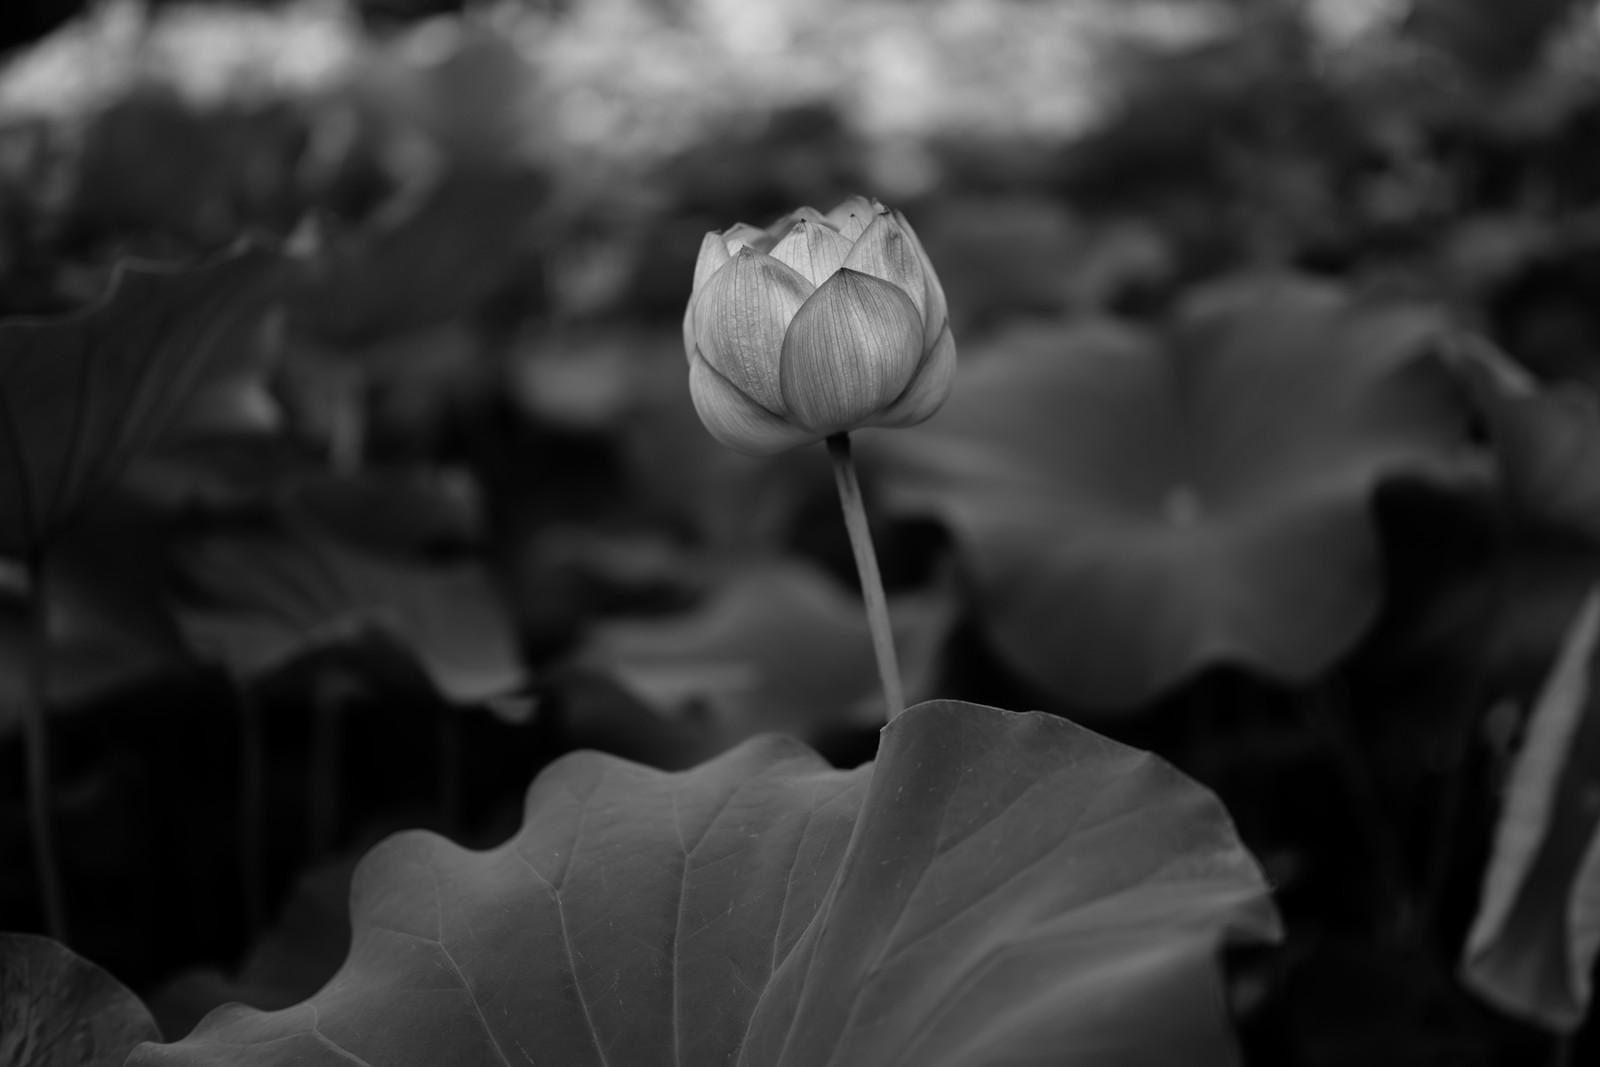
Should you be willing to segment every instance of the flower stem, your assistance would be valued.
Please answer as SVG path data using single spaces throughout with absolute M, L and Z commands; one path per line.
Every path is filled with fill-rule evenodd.
M 27 666 L 28 679 L 24 697 L 24 726 L 30 825 L 39 891 L 45 914 L 47 933 L 57 941 L 66 942 L 66 918 L 54 837 L 50 797 L 50 762 L 48 728 L 48 658 L 49 654 L 48 611 L 43 553 L 34 552 L 28 560 L 29 603 Z
M 886 598 L 871 538 L 860 488 L 852 458 L 848 433 L 838 433 L 827 437 L 826 442 L 859 575 L 881 683 L 887 707 L 887 717 L 891 720 L 905 709 L 905 699 L 895 651 Z

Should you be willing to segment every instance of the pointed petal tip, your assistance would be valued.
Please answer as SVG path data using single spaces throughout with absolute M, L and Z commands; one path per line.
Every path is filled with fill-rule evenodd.
M 855 243 L 843 263 L 843 267 L 875 276 L 897 286 L 910 297 L 924 323 L 924 345 L 938 336 L 936 330 L 928 330 L 928 287 L 923 263 L 916 246 L 890 213 L 876 215 Z
M 852 240 L 858 239 L 877 215 L 888 211 L 879 201 L 856 194 L 849 197 L 827 213 L 827 221 L 843 235 Z
M 704 235 L 696 260 L 691 291 L 691 296 L 701 290 L 709 279 L 730 257 L 725 243 L 721 235 L 713 231 Z
M 824 221 L 800 220 L 771 253 L 773 257 L 788 264 L 808 279 L 813 285 L 820 286 L 840 267 L 851 250 L 851 242 Z

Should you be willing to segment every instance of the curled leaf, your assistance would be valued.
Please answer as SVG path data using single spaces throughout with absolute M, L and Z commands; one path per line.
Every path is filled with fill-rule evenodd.
M 181 561 L 188 594 L 179 618 L 193 648 L 248 677 L 270 672 L 319 647 L 345 640 L 362 630 L 377 629 L 415 656 L 443 696 L 465 704 L 504 695 L 523 683 L 523 673 L 508 616 L 484 573 L 471 565 L 413 566 L 350 549 L 307 528 L 211 538 L 194 546 Z

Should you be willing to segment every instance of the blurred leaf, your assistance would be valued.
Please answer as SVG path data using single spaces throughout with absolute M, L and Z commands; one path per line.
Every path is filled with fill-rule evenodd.
M 693 611 L 668 618 L 608 622 L 595 627 L 581 661 L 612 673 L 630 693 L 696 738 L 691 750 L 702 760 L 762 732 L 779 732 L 814 743 L 830 730 L 876 728 L 886 715 L 863 604 L 824 573 L 796 561 L 771 561 L 752 564 L 734 574 Z M 918 596 L 901 596 L 890 605 L 908 700 L 931 697 L 938 678 L 938 656 L 954 620 L 955 602 L 949 591 L 940 589 Z
M 899 473 L 885 485 L 900 510 L 937 513 L 950 523 L 976 577 L 982 612 L 1001 652 L 1024 675 L 1068 700 L 1104 707 L 1134 706 L 1207 665 L 1235 661 L 1288 681 L 1312 679 L 1348 650 L 1377 613 L 1382 595 L 1376 537 L 1368 512 L 1370 491 L 1383 477 L 1400 472 L 1458 473 L 1466 469 L 1466 419 L 1441 368 L 1425 356 L 1441 325 L 1434 314 L 1412 306 L 1359 306 L 1337 291 L 1302 279 L 1230 283 L 1194 294 L 1168 339 L 1107 322 L 1013 332 L 988 355 L 969 356 L 951 402 L 929 426 L 879 439 Z
M 1463 954 L 1462 980 L 1479 995 L 1504 1010 L 1563 1033 L 1579 1028 L 1587 1012 L 1592 992 L 1591 974 L 1600 945 L 1600 804 L 1600 701 L 1596 700 L 1597 641 L 1600 637 L 1600 588 L 1596 588 L 1587 596 L 1568 630 L 1558 658 L 1535 705 L 1527 735 L 1515 760 L 1476 917 Z
M 526 222 L 541 198 L 539 182 L 527 173 L 526 172 L 453 174 L 443 179 L 413 209 L 397 218 L 381 217 L 364 231 L 331 240 L 314 260 L 309 283 L 298 306 L 301 327 L 326 343 L 355 348 L 469 312 L 507 281 L 509 272 L 524 252 Z
M 386 113 L 391 122 L 414 129 L 426 136 L 453 165 L 471 169 L 494 169 L 516 164 L 536 145 L 543 130 L 540 87 L 536 71 L 511 39 L 486 25 L 457 20 L 430 19 L 414 26 L 408 35 L 390 43 L 392 47 L 367 51 L 354 90 L 370 105 Z
M 0 933 L 0 1067 L 120 1067 L 131 1050 L 142 1042 L 161 1040 L 161 1035 L 141 1001 L 103 970 L 49 938 L 19 933 Z
M 548 424 L 580 431 L 627 430 L 640 409 L 686 399 L 687 369 L 679 336 L 609 325 L 602 329 L 549 329 L 526 331 L 517 345 L 511 383 L 518 405 Z
M 1600 545 L 1600 410 L 1590 392 L 1572 384 L 1543 389 L 1525 371 L 1480 341 L 1471 343 L 1455 362 L 1484 415 L 1500 466 L 1501 484 L 1517 517 L 1536 526 L 1580 537 L 1589 544 Z
M 1057 718 L 941 701 L 912 708 L 886 729 L 878 765 L 836 772 L 795 741 L 758 738 L 694 770 L 672 775 L 586 752 L 549 767 L 528 792 L 523 829 L 503 847 L 475 853 L 420 831 L 392 837 L 362 861 L 352 889 L 353 948 L 341 972 L 308 1003 L 271 1014 L 226 1006 L 179 1044 L 141 1047 L 129 1065 L 283 1063 L 496 1064 L 537 1055 L 562 1064 L 742 1063 L 977 1064 L 1068 1061 L 1080 1067 L 1234 1063 L 1213 952 L 1226 931 L 1257 940 L 1277 933 L 1261 876 L 1215 798 L 1162 762 Z
M 761 459 L 736 453 L 712 439 L 695 412 L 687 391 L 687 372 L 680 349 L 672 354 L 672 393 L 632 413 L 620 426 L 625 452 L 638 489 L 645 502 L 692 529 L 703 543 L 725 556 L 737 557 L 767 554 L 781 550 L 807 497 L 832 500 L 834 491 L 829 465 L 817 451 L 803 449 Z
M 1079 272 L 1086 264 L 1085 249 L 1090 239 L 1080 222 L 1055 200 L 1011 195 L 982 199 L 968 198 L 949 201 L 919 229 L 948 295 L 955 330 L 972 321 L 991 322 L 1000 316 L 1022 312 L 1058 311 L 1068 304 L 1080 280 Z
M 259 226 L 282 232 L 293 217 L 297 189 L 297 166 L 306 134 L 306 121 L 282 100 L 276 106 L 200 110 L 170 90 L 140 86 L 89 118 L 71 206 L 81 225 L 99 226 L 117 233 L 151 234 L 189 248 L 215 247 Z
M 1470 214 L 1458 221 L 1441 236 L 1438 267 L 1440 275 L 1457 291 L 1481 298 L 1507 286 L 1554 247 L 1559 247 L 1552 226 L 1543 219 L 1521 212 Z
M 471 703 L 503 695 L 523 683 L 523 673 L 508 617 L 485 573 L 476 566 L 457 564 L 441 566 L 404 565 L 349 549 L 301 524 L 289 524 L 282 532 L 218 536 L 199 543 L 180 560 L 187 583 L 186 602 L 180 612 L 181 623 L 196 651 L 219 659 L 241 675 L 252 676 L 274 671 L 306 653 L 373 627 L 389 635 L 417 658 L 441 693 L 453 701 Z
M 1490 567 L 1451 583 L 1429 604 L 1412 633 L 1406 656 L 1471 655 L 1476 669 L 1498 687 L 1524 692 L 1538 686 L 1574 614 L 1578 611 L 1588 587 L 1600 581 L 1600 556 L 1593 551 L 1546 543 L 1516 544 L 1496 570 Z M 1483 639 L 1480 620 L 1492 620 L 1486 647 L 1472 643 Z
M 294 435 L 333 455 L 337 466 L 342 450 L 359 462 L 366 440 L 376 437 L 407 443 L 410 454 L 426 453 L 429 439 L 464 400 L 500 387 L 499 373 L 475 323 L 465 319 L 450 319 L 382 336 L 348 348 L 297 335 L 287 353 L 282 373 L 275 384 L 292 416 Z
M 190 658 L 167 602 L 168 551 L 173 532 L 171 524 L 121 493 L 112 493 L 58 539 L 45 562 L 45 592 L 48 618 L 47 705 L 52 712 L 74 711 L 100 697 L 190 665 Z M 22 590 L 24 580 L 18 567 L 18 597 L 0 596 L 0 736 L 18 724 L 21 711 L 34 697 L 28 690 L 28 662 L 37 641 Z
M 343 543 L 370 551 L 395 555 L 417 554 L 435 546 L 468 546 L 481 540 L 483 521 L 477 487 L 466 470 L 434 468 L 430 469 L 369 470 L 357 475 L 321 474 L 301 480 L 286 491 L 286 505 L 292 512 L 310 517 L 321 528 L 337 535 Z
M 147 263 L 124 263 L 116 272 L 110 290 L 94 307 L 59 319 L 0 322 L 0 554 L 23 554 L 40 548 L 121 475 L 132 459 L 179 423 L 250 423 L 259 409 L 240 395 L 258 390 L 257 331 L 280 291 L 287 262 L 272 252 L 247 248 L 203 267 L 183 268 Z
M 1479 75 L 1492 80 L 1508 79 L 1524 72 L 1538 60 L 1547 41 L 1578 4 L 1573 0 L 1520 0 L 1516 3 L 1506 3 L 1501 0 L 1412 0 L 1408 30 L 1418 38 L 1442 48 Z
M 122 483 L 130 494 L 175 511 L 195 504 L 203 508 L 227 508 L 262 502 L 284 488 L 326 474 L 324 458 L 282 433 L 201 433 L 186 435 L 182 441 L 156 447 L 133 463 Z

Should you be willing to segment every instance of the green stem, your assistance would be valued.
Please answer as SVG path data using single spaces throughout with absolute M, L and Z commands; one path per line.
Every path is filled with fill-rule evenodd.
M 1405 864 L 1404 852 L 1394 832 L 1378 782 L 1348 721 L 1348 702 L 1339 678 L 1326 679 L 1301 701 L 1302 711 L 1342 780 L 1352 816 L 1370 854 L 1375 873 L 1384 886 L 1387 896 L 1396 903 L 1392 932 L 1399 943 L 1408 943 L 1415 932 L 1414 902 Z
M 881 683 L 887 707 L 887 717 L 891 720 L 905 709 L 905 699 L 895 652 L 886 599 L 852 457 L 848 433 L 839 433 L 827 437 L 826 442 L 859 575 Z
M 1418 923 L 1422 932 L 1439 938 L 1441 944 L 1448 943 L 1439 918 L 1452 887 L 1450 875 L 1461 846 L 1467 808 L 1475 797 L 1471 787 L 1474 770 L 1473 748 L 1478 739 L 1487 709 L 1492 706 L 1491 669 L 1496 642 L 1513 593 L 1514 578 L 1512 552 L 1516 533 L 1506 509 L 1500 507 L 1494 514 L 1494 543 L 1488 596 L 1479 624 L 1471 659 L 1458 674 L 1459 688 L 1451 705 L 1457 718 L 1450 725 L 1447 777 L 1443 789 L 1435 791 L 1439 799 L 1432 826 L 1432 845 L 1426 857 Z
M 359 474 L 364 466 L 367 429 L 367 400 L 365 375 L 356 370 L 350 370 L 347 375 L 339 379 L 334 391 L 330 433 L 330 463 L 336 473 L 347 476 Z
M 262 929 L 264 918 L 264 885 L 262 832 L 264 785 L 265 779 L 261 711 L 248 680 L 236 679 L 234 685 L 239 723 L 239 813 L 238 836 L 242 896 L 247 931 L 252 937 Z
M 29 598 L 27 667 L 28 682 L 24 700 L 24 724 L 31 833 L 40 896 L 44 907 L 47 932 L 57 941 L 66 942 L 65 909 L 53 832 L 50 801 L 50 762 L 48 728 L 48 658 L 49 654 L 48 607 L 43 553 L 34 553 L 28 560 Z
M 307 830 L 308 859 L 314 860 L 331 852 L 337 843 L 340 824 L 341 790 L 340 773 L 344 709 L 351 690 L 348 681 L 336 672 L 321 675 L 316 681 L 312 712 L 309 769 L 309 816 Z

